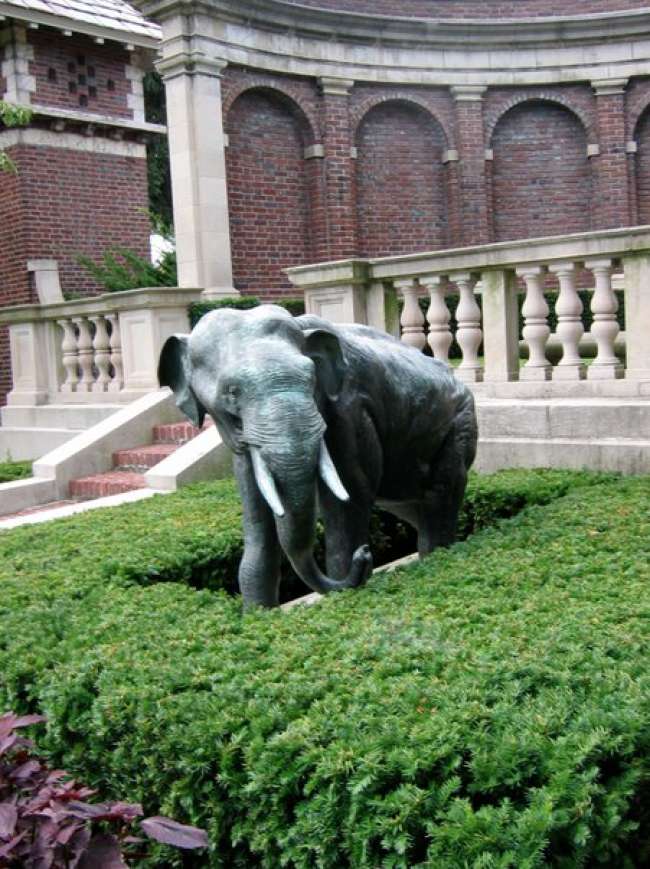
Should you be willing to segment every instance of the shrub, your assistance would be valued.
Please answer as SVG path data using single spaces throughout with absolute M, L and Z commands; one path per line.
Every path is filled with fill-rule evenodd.
M 646 664 L 650 643 L 650 480 L 633 478 L 577 488 L 547 506 L 535 506 L 399 573 L 376 575 L 365 589 L 330 596 L 315 607 L 241 615 L 236 599 L 171 583 L 134 584 L 121 573 L 94 574 L 69 561 L 69 572 L 51 575 L 50 554 L 27 552 L 20 528 L 0 536 L 5 574 L 0 601 L 0 702 L 48 714 L 48 752 L 107 793 L 122 794 L 209 829 L 211 866 L 392 867 L 643 865 L 650 853 L 646 818 L 650 777 L 650 675 Z M 551 474 L 530 475 L 544 482 L 542 501 L 560 493 Z M 12 564 L 28 558 L 30 570 L 12 576 Z M 489 504 L 488 481 L 474 503 Z M 153 558 L 166 558 L 146 539 Z
M 0 483 L 10 482 L 21 479 L 27 478 L 32 475 L 32 463 L 27 461 L 20 462 L 4 462 L 0 463 Z
M 304 300 L 300 298 L 282 298 L 270 300 L 263 302 L 256 296 L 238 296 L 209 301 L 200 301 L 191 303 L 189 307 L 189 314 L 191 329 L 209 311 L 225 307 L 244 310 L 254 308 L 261 304 L 275 304 L 285 308 L 294 316 L 299 316 L 305 313 Z
M 158 264 L 154 264 L 149 260 L 125 248 L 114 248 L 105 252 L 100 262 L 96 263 L 90 257 L 82 255 L 77 256 L 78 261 L 91 275 L 96 282 L 109 292 L 120 291 L 148 287 L 176 287 L 177 280 L 176 251 L 165 252 Z
M 122 851 L 126 848 L 129 857 L 143 856 L 142 840 L 130 835 L 132 825 L 143 813 L 139 805 L 120 802 L 100 804 L 85 802 L 95 791 L 80 785 L 62 770 L 52 770 L 32 753 L 34 744 L 18 734 L 18 730 L 44 721 L 43 716 L 31 715 L 20 717 L 8 712 L 0 717 L 0 860 L 3 866 L 51 867 L 57 869 L 78 866 L 83 869 L 118 869 L 125 866 Z M 192 850 L 207 847 L 207 838 L 204 831 L 180 825 L 168 818 L 152 817 L 140 821 L 142 832 L 148 837 L 165 844 Z

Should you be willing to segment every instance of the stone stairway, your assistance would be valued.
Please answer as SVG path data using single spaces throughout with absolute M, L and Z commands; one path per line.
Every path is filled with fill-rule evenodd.
M 152 443 L 119 450 L 113 453 L 113 470 L 72 480 L 69 485 L 70 497 L 77 500 L 90 500 L 146 488 L 145 473 L 198 434 L 199 430 L 187 422 L 154 425 Z

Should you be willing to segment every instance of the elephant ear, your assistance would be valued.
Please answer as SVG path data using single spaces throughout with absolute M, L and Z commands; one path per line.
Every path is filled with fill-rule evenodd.
M 189 356 L 188 335 L 172 335 L 165 343 L 161 352 L 158 369 L 158 379 L 161 387 L 167 386 L 171 388 L 174 393 L 177 407 L 199 428 L 203 425 L 206 411 L 202 404 L 198 401 L 190 386 L 191 364 Z
M 313 360 L 316 368 L 316 375 L 319 386 L 330 399 L 334 399 L 340 394 L 347 365 L 339 339 L 335 332 L 320 328 L 304 330 L 305 345 L 304 354 Z

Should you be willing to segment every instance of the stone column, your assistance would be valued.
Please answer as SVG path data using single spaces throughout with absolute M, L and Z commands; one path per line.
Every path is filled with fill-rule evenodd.
M 650 258 L 646 255 L 640 254 L 623 257 L 625 297 L 626 365 L 626 378 L 633 380 L 650 381 L 650 323 Z
M 224 138 L 221 95 L 221 74 L 226 65 L 225 61 L 208 58 L 199 51 L 187 51 L 169 56 L 158 63 L 158 69 L 164 78 L 166 91 L 168 130 L 178 268 L 179 287 L 201 287 L 205 298 L 216 298 L 238 294 L 233 288 Z
M 460 164 L 460 226 L 463 245 L 473 245 L 490 242 L 485 167 L 485 147 L 483 127 L 483 94 L 488 89 L 484 86 L 461 85 L 450 87 L 455 103 L 456 126 Z
M 625 119 L 625 88 L 627 84 L 627 78 L 591 81 L 596 97 L 598 132 L 598 154 L 595 158 L 596 166 L 595 180 L 597 185 L 596 198 L 596 224 L 592 229 L 604 229 L 631 225 L 628 184 L 628 159 L 626 150 Z
M 332 77 L 320 77 L 318 81 L 322 95 L 321 109 L 324 156 L 325 207 L 320 235 L 323 240 L 321 244 L 316 243 L 318 259 L 335 260 L 356 256 L 357 238 L 356 215 L 356 204 L 354 196 L 354 167 L 349 112 L 349 93 L 355 82 L 347 79 Z
M 505 382 L 517 380 L 519 376 L 519 326 L 517 292 L 515 274 L 512 270 L 486 271 L 481 275 L 482 293 L 483 339 L 485 363 L 484 370 L 484 381 L 489 382 Z

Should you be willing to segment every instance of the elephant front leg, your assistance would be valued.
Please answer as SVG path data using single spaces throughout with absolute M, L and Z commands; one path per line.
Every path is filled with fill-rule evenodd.
M 275 523 L 271 511 L 262 497 L 256 484 L 249 455 L 236 455 L 234 459 L 234 469 L 240 492 L 243 508 L 244 551 L 239 570 L 239 584 L 245 610 L 255 606 L 276 607 L 279 602 L 279 594 L 281 554 Z
M 328 489 L 321 484 L 319 488 L 320 509 L 325 528 L 326 564 L 328 575 L 339 580 L 347 576 L 350 570 L 355 552 L 359 547 L 369 544 L 369 534 L 371 507 L 350 502 L 344 504 L 332 496 Z

